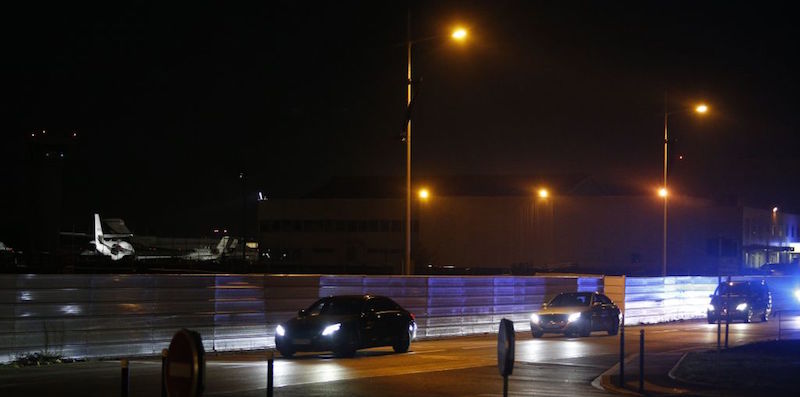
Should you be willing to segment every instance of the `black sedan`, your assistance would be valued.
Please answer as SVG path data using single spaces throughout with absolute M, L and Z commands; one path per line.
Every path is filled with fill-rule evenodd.
M 352 357 L 358 349 L 383 346 L 391 346 L 396 353 L 407 352 L 416 334 L 415 316 L 387 297 L 371 295 L 343 295 L 323 298 L 318 300 L 308 308 L 300 310 L 297 316 L 277 326 L 275 333 L 275 342 L 277 350 L 285 357 L 290 357 L 296 352 L 333 351 L 337 357 Z
M 772 310 L 772 295 L 765 281 L 758 282 L 750 281 L 733 281 L 720 283 L 714 293 L 710 296 L 711 300 L 707 309 L 707 318 L 709 325 L 717 322 L 740 321 L 749 323 L 757 318 L 764 322 L 768 320 Z
M 610 335 L 616 335 L 619 330 L 621 317 L 620 310 L 607 296 L 594 292 L 572 292 L 558 294 L 549 302 L 544 304 L 542 310 L 531 315 L 530 324 L 532 335 L 536 338 L 540 337 L 545 333 L 562 333 L 567 336 L 575 335 L 584 336 L 589 336 L 592 331 L 606 331 Z

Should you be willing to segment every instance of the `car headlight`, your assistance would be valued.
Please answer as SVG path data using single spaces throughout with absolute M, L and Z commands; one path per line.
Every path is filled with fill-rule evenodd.
M 568 322 L 574 322 L 580 319 L 581 315 L 580 311 L 576 313 L 573 313 L 569 315 L 568 320 Z
M 800 301 L 800 289 L 798 289 L 794 291 L 794 296 L 795 294 L 796 299 Z
M 746 310 L 748 306 L 747 303 L 740 303 L 736 308 L 737 311 L 742 311 Z
M 341 323 L 337 323 L 326 327 L 323 331 L 322 334 L 324 336 L 330 335 L 338 331 L 341 327 Z
M 540 320 L 538 315 L 536 314 L 531 314 L 530 319 L 531 323 L 538 324 Z
M 283 326 L 281 325 L 277 325 L 275 332 L 276 334 L 280 336 L 284 336 L 285 334 L 285 330 Z
M 711 312 L 715 311 L 715 306 L 711 304 L 710 303 L 707 307 L 707 311 L 711 311 Z

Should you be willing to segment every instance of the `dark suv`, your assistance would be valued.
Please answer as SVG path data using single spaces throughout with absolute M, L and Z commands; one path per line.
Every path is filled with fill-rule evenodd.
M 742 321 L 746 323 L 751 322 L 754 318 L 758 318 L 762 321 L 767 321 L 771 313 L 772 307 L 772 296 L 765 281 L 758 282 L 750 281 L 732 281 L 720 283 L 711 297 L 710 303 L 707 309 L 708 324 L 712 324 L 718 321 Z

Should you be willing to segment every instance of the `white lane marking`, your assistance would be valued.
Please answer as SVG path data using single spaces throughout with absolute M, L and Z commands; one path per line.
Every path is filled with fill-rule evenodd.
M 433 350 L 415 351 L 411 351 L 406 354 L 425 354 L 439 352 L 446 351 L 446 349 L 435 349 Z

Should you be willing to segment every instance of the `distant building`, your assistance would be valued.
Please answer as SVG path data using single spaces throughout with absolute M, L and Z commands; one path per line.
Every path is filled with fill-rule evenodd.
M 527 273 L 557 271 L 658 275 L 662 270 L 663 202 L 660 197 L 602 185 L 582 176 L 556 177 L 468 177 L 431 179 L 425 186 L 431 191 L 428 199 L 414 197 L 412 212 L 412 258 L 417 272 L 502 273 Z M 292 272 L 400 273 L 404 253 L 404 205 L 402 180 L 338 179 L 326 187 L 301 198 L 271 198 L 259 202 L 260 261 L 273 271 Z M 737 273 L 755 269 L 764 263 L 792 261 L 798 240 L 798 219 L 796 215 L 736 206 L 720 206 L 710 200 L 681 196 L 670 197 L 668 214 L 667 269 L 669 274 L 718 274 Z M 541 187 L 548 187 L 549 195 L 541 198 L 536 192 Z

